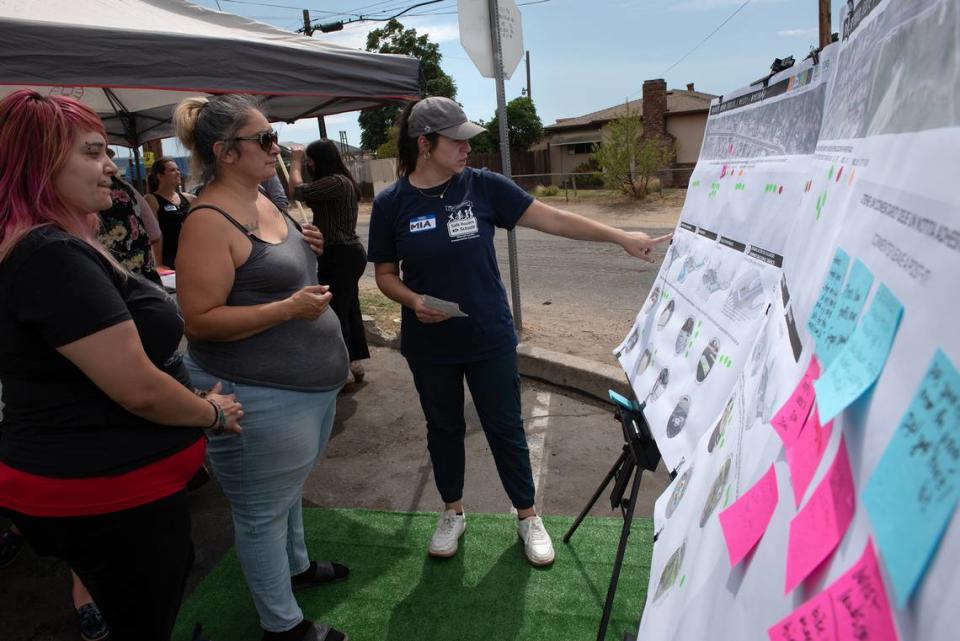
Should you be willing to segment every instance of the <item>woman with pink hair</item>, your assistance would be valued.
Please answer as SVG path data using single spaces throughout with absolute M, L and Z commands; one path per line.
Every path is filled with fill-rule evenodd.
M 94 112 L 74 99 L 21 90 L 0 101 L 0 373 L 5 411 L 0 442 L 0 507 L 40 554 L 62 557 L 84 582 L 103 613 L 114 640 L 163 641 L 169 640 L 193 557 L 185 487 L 204 459 L 203 430 L 240 432 L 241 407 L 231 395 L 221 395 L 219 384 L 206 394 L 194 394 L 178 348 L 183 327 L 175 302 L 154 284 L 124 270 L 96 240 L 88 221 L 91 214 L 111 206 L 111 179 L 117 168 L 107 156 L 104 127 Z

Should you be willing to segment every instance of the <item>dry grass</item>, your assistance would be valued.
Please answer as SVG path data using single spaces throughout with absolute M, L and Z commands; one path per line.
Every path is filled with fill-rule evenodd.
M 376 320 L 377 326 L 386 331 L 394 333 L 399 333 L 400 305 L 385 296 L 375 287 L 365 287 L 362 283 L 359 296 L 362 313 L 371 316 Z

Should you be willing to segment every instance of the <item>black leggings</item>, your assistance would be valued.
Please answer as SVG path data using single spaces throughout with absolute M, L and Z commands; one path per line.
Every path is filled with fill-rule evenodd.
M 362 245 L 356 244 L 327 246 L 322 255 L 318 257 L 318 282 L 329 286 L 333 296 L 330 305 L 340 320 L 341 328 L 351 361 L 366 359 L 370 356 L 363 326 L 359 300 L 359 288 L 358 283 L 366 267 L 366 253 Z
M 109 627 L 111 641 L 169 641 L 183 595 L 186 579 L 194 559 L 190 520 L 185 490 L 169 497 L 135 508 L 97 516 L 77 517 L 36 517 L 10 512 L 11 518 L 38 554 L 54 556 L 65 560 L 83 582 L 101 611 Z

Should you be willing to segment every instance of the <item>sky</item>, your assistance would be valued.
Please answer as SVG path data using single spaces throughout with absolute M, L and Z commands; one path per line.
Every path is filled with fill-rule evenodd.
M 515 0 L 522 17 L 523 46 L 530 52 L 531 94 L 545 127 L 560 118 L 580 116 L 641 96 L 642 82 L 647 79 L 664 78 L 669 88 L 681 89 L 693 82 L 697 90 L 715 94 L 724 94 L 765 76 L 773 59 L 794 55 L 799 62 L 818 41 L 818 0 Z M 457 98 L 471 120 L 491 120 L 497 105 L 495 80 L 482 77 L 459 42 L 456 0 L 446 0 L 412 10 L 398 20 L 439 44 L 443 70 L 454 78 L 458 88 Z M 424 0 L 195 0 L 197 4 L 248 17 L 291 31 L 302 28 L 302 10 L 307 8 L 318 21 L 345 20 L 361 16 L 387 18 Z M 342 31 L 326 34 L 316 31 L 313 37 L 355 49 L 364 49 L 367 33 L 385 23 L 365 21 L 346 24 Z M 345 130 L 348 143 L 359 147 L 360 135 L 356 112 L 326 117 L 328 135 L 336 141 Z M 319 137 L 316 119 L 310 118 L 292 124 L 276 123 L 281 141 L 309 142 Z M 527 83 L 523 60 L 505 86 L 507 100 L 520 96 Z M 837 31 L 843 0 L 832 0 L 833 31 Z M 183 154 L 174 141 L 164 141 L 165 153 Z M 696 47 L 724 21 L 721 29 Z

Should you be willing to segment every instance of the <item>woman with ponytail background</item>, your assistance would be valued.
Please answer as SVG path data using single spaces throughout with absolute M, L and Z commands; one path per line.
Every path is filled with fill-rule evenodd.
M 289 186 L 290 196 L 307 204 L 313 212 L 313 223 L 324 236 L 324 252 L 317 257 L 318 282 L 329 285 L 333 298 L 330 304 L 339 319 L 343 336 L 348 349 L 354 382 L 361 383 L 365 374 L 362 361 L 370 357 L 364 329 L 359 299 L 359 281 L 365 270 L 367 257 L 356 231 L 360 190 L 350 171 L 345 165 L 336 144 L 328 139 L 311 142 L 305 149 L 300 145 L 292 146 Z M 302 176 L 304 155 L 312 181 L 305 183 Z
M 336 562 L 310 560 L 304 537 L 302 498 L 304 483 L 326 446 L 334 423 L 336 396 L 348 377 L 348 357 L 336 315 L 329 309 L 331 295 L 326 286 L 317 285 L 316 256 L 323 248 L 321 235 L 311 224 L 300 227 L 258 190 L 259 183 L 274 174 L 279 149 L 277 137 L 254 99 L 236 94 L 183 100 L 174 111 L 174 124 L 178 138 L 191 152 L 192 173 L 205 185 L 182 227 L 177 258 L 178 294 L 189 340 L 187 365 L 198 386 L 219 380 L 244 403 L 244 434 L 242 438 L 212 437 L 207 445 L 213 469 L 231 505 L 238 558 L 259 615 L 264 641 L 309 640 L 342 641 L 346 636 L 329 625 L 306 620 L 294 597 L 294 591 L 345 578 L 349 570 Z
M 194 393 L 178 350 L 183 327 L 175 302 L 158 287 L 124 270 L 96 240 L 90 218 L 111 205 L 111 179 L 118 169 L 107 156 L 104 126 L 92 109 L 72 99 L 20 89 L 0 101 L 0 378 L 3 385 L 4 413 L 0 443 L 0 507 L 39 554 L 62 557 L 78 575 L 103 613 L 114 641 L 169 641 L 193 555 L 185 487 L 202 463 L 205 451 L 202 428 L 239 433 L 240 405 L 213 383 L 205 399 Z

